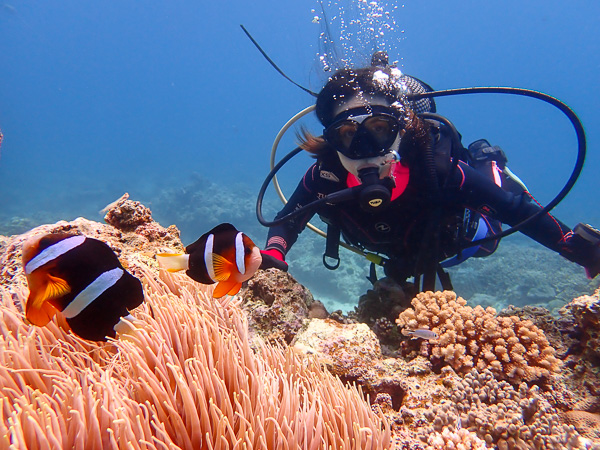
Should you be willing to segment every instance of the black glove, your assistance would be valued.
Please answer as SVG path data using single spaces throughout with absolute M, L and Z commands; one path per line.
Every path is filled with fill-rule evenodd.
M 600 272 L 600 248 L 596 247 L 592 253 L 593 254 L 591 263 L 585 266 L 586 274 L 589 279 L 595 278 Z
M 561 250 L 560 254 L 566 258 L 581 265 L 585 268 L 587 276 L 591 279 L 597 276 L 600 272 L 600 232 L 589 225 L 580 223 L 575 226 L 572 233 L 566 241 L 565 247 Z
M 259 268 L 263 270 L 270 268 L 275 268 L 282 271 L 287 272 L 288 270 L 288 265 L 283 258 L 283 254 L 275 249 L 271 249 L 267 250 L 261 250 L 262 262 Z

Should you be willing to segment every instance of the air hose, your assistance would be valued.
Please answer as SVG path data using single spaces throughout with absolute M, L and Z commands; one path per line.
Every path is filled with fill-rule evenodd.
M 574 112 L 564 103 L 552 96 L 536 91 L 527 89 L 510 87 L 473 87 L 434 91 L 416 94 L 407 94 L 407 100 L 418 100 L 424 98 L 486 93 L 491 94 L 508 94 L 529 97 L 541 100 L 554 106 L 566 115 L 574 127 L 577 139 L 577 159 L 571 175 L 562 189 L 548 204 L 539 211 L 521 222 L 502 232 L 465 244 L 463 249 L 506 237 L 518 231 L 529 222 L 549 212 L 564 199 L 573 187 L 583 168 L 586 154 L 586 138 L 582 123 Z M 280 199 L 285 205 L 288 201 L 283 194 L 276 179 L 276 174 L 283 165 L 303 149 L 296 148 L 275 165 L 275 158 L 278 145 L 285 132 L 297 121 L 314 110 L 314 106 L 310 106 L 301 111 L 290 119 L 278 133 L 272 147 L 271 156 L 271 171 L 265 180 L 258 194 L 256 209 L 257 217 L 260 223 L 266 227 L 270 227 L 278 225 L 317 208 L 324 204 L 330 204 L 337 203 L 354 198 L 355 188 L 351 188 L 328 195 L 273 221 L 267 221 L 262 214 L 262 203 L 266 190 L 272 179 Z M 339 243 L 345 248 L 369 258 L 373 255 L 364 252 L 359 249 L 344 243 Z M 309 228 L 322 236 L 327 236 L 324 232 L 313 225 L 308 223 Z M 453 166 L 458 163 L 457 155 L 453 155 Z M 434 118 L 431 114 L 425 113 L 421 116 Z M 436 114 L 435 120 L 445 119 Z M 449 122 L 446 118 L 444 123 Z

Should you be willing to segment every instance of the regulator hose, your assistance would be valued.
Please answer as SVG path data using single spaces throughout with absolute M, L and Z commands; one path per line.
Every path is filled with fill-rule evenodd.
M 569 178 L 559 193 L 545 206 L 539 211 L 508 229 L 502 232 L 466 244 L 461 248 L 466 248 L 482 244 L 486 242 L 497 240 L 513 234 L 518 231 L 525 225 L 535 219 L 549 212 L 565 198 L 572 188 L 580 175 L 583 168 L 585 159 L 587 146 L 585 132 L 582 123 L 572 109 L 564 103 L 556 98 L 541 92 L 527 89 L 510 87 L 471 87 L 436 91 L 407 95 L 407 100 L 417 100 L 423 98 L 486 93 L 497 94 L 508 94 L 529 97 L 541 100 L 554 106 L 566 115 L 574 127 L 577 139 L 577 157 L 575 165 Z
M 472 87 L 433 91 L 406 95 L 407 100 L 412 101 L 424 98 L 474 94 L 506 94 L 522 96 L 538 99 L 550 104 L 557 108 L 567 116 L 574 128 L 577 139 L 577 157 L 575 165 L 569 178 L 558 194 L 545 206 L 541 210 L 506 230 L 482 239 L 475 240 L 462 246 L 463 249 L 500 239 L 515 233 L 528 223 L 544 214 L 548 213 L 565 198 L 575 184 L 583 169 L 587 148 L 585 132 L 582 123 L 572 109 L 556 98 L 541 92 L 522 88 L 506 87 Z M 262 214 L 262 203 L 266 189 L 280 168 L 293 157 L 303 150 L 299 147 L 289 153 L 274 167 L 266 178 L 259 192 L 256 207 L 257 218 L 263 226 L 270 227 L 278 225 L 317 208 L 324 204 L 333 204 L 349 200 L 358 194 L 360 186 L 346 189 L 328 195 L 273 221 L 267 221 Z M 309 107 L 292 118 L 281 131 L 273 147 L 271 156 L 273 160 L 279 139 L 292 124 L 308 111 Z M 435 119 L 447 124 L 452 122 L 437 114 L 423 113 L 422 117 Z M 453 148 L 455 147 L 458 134 L 455 128 L 451 126 L 453 137 Z M 458 159 L 457 155 L 452 155 L 452 166 L 456 166 Z M 358 253 L 362 253 L 359 249 L 350 248 Z M 284 198 L 278 189 L 279 196 Z

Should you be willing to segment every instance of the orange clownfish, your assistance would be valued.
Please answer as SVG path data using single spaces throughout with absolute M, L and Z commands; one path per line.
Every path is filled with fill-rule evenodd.
M 252 277 L 259 267 L 262 261 L 262 257 L 259 249 L 248 236 L 238 230 L 228 222 L 217 226 L 202 236 L 195 242 L 186 247 L 185 254 L 157 254 L 159 265 L 170 272 L 185 270 L 187 275 L 194 280 L 204 284 L 218 283 L 213 293 L 214 298 L 220 298 L 227 294 L 234 295 L 240 290 L 242 283 Z
M 125 270 L 116 255 L 106 243 L 86 236 L 62 233 L 34 237 L 24 243 L 22 253 L 22 261 L 30 292 L 25 308 L 27 320 L 36 326 L 45 326 L 58 311 L 62 313 L 71 329 L 77 335 L 87 340 L 102 341 L 109 337 L 116 337 L 115 327 L 119 324 L 121 318 L 129 315 L 129 310 L 138 306 L 143 302 L 144 296 L 141 282 Z

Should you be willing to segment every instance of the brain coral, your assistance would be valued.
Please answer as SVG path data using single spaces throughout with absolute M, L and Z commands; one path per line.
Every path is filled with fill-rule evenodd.
M 459 373 L 468 373 L 473 367 L 481 371 L 488 368 L 499 378 L 505 378 L 513 382 L 530 381 L 546 377 L 560 368 L 560 362 L 554 355 L 555 351 L 549 344 L 542 331 L 529 320 L 523 320 L 517 317 L 496 317 L 496 312 L 493 308 L 471 307 L 466 305 L 466 301 L 450 291 L 420 293 L 412 301 L 413 308 L 409 308 L 400 314 L 396 322 L 401 327 L 403 335 L 409 335 L 409 331 L 423 328 L 433 330 L 438 334 L 438 338 L 430 340 L 424 350 L 433 362 L 444 362 L 450 365 Z

